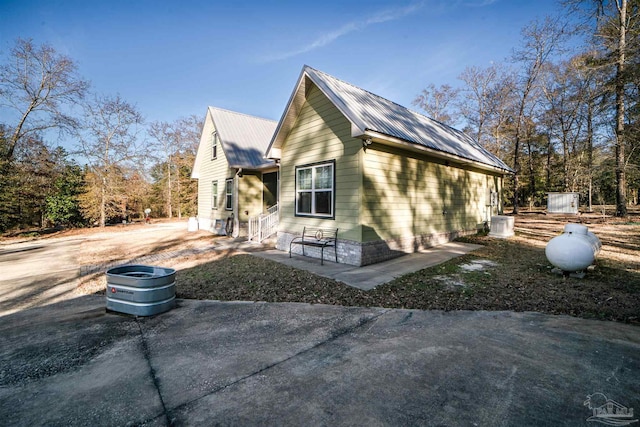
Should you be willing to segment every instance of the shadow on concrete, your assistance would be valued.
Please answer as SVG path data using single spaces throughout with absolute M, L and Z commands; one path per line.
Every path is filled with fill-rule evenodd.
M 102 297 L 86 296 L 5 316 L 0 326 L 0 419 L 13 426 L 68 425 L 417 425 L 582 425 L 592 413 L 582 405 L 587 396 L 597 391 L 622 404 L 632 406 L 640 386 L 639 328 L 628 325 L 530 313 L 398 310 L 302 304 L 242 303 L 179 300 L 177 308 L 156 317 L 138 318 L 105 313 Z

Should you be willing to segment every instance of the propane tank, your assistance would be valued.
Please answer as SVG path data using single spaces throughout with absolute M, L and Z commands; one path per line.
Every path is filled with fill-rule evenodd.
M 601 246 L 601 242 L 594 233 L 589 232 L 586 226 L 579 224 L 566 224 L 562 235 L 557 236 L 550 240 L 545 249 L 545 253 L 547 258 L 551 264 L 565 272 L 577 272 L 585 269 L 594 262 L 596 256 L 600 250 Z

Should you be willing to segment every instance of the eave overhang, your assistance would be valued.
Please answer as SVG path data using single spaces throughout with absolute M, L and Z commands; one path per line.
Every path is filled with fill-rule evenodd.
M 389 146 L 399 147 L 408 151 L 425 154 L 435 158 L 450 162 L 452 166 L 457 165 L 464 165 L 487 171 L 504 175 L 513 173 L 513 170 L 507 170 L 491 165 L 490 165 L 445 152 L 433 149 L 410 141 L 406 141 L 392 136 L 387 135 L 368 129 L 361 131 L 352 126 L 352 136 L 363 140 L 374 142 Z

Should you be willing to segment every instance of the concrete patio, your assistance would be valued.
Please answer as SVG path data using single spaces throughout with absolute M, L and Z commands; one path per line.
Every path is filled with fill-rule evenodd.
M 463 255 L 482 247 L 481 245 L 456 242 L 450 242 L 420 252 L 404 255 L 394 259 L 379 263 L 361 267 L 335 263 L 326 258 L 322 266 L 320 260 L 295 254 L 290 258 L 287 252 L 273 249 L 262 251 L 250 252 L 256 256 L 272 260 L 299 269 L 309 271 L 320 276 L 336 280 L 363 290 L 369 290 L 407 274 L 440 264 L 449 260 Z

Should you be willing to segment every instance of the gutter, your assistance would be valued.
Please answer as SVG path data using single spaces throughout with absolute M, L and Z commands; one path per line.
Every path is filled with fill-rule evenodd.
M 351 135 L 357 138 L 362 139 L 364 144 L 368 145 L 372 142 L 376 142 L 388 146 L 400 146 L 409 151 L 418 152 L 423 154 L 427 154 L 433 157 L 461 165 L 469 165 L 481 169 L 502 174 L 512 174 L 515 172 L 510 169 L 505 169 L 477 161 L 441 151 L 395 137 L 380 133 L 366 128 L 360 135 Z

